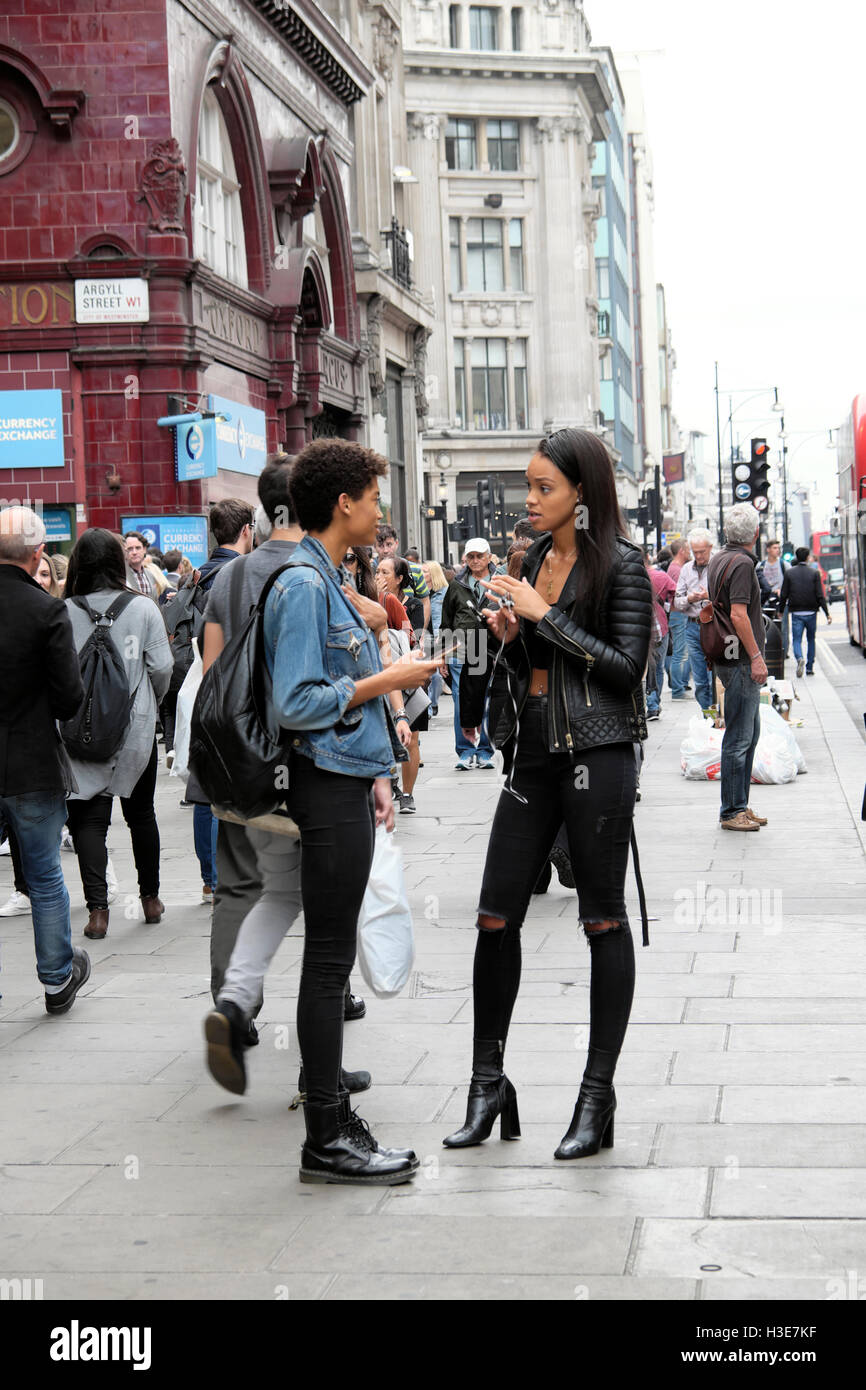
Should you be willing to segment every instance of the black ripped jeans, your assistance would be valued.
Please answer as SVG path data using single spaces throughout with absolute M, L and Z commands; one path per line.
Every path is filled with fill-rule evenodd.
M 372 796 L 372 779 L 330 772 L 317 767 L 309 757 L 293 752 L 290 765 L 288 808 L 301 833 L 301 890 L 305 927 L 305 942 L 297 1011 L 297 1029 L 308 1103 L 320 1105 L 337 1103 L 341 1068 L 345 987 L 355 960 L 358 917 L 367 887 L 374 849 L 375 814 Z
M 504 928 L 479 927 L 474 966 L 474 1038 L 505 1041 L 520 983 L 521 963 L 520 931 L 535 884 L 561 826 L 565 827 L 579 902 L 580 921 L 586 926 L 606 922 L 620 924 L 614 929 L 587 931 L 591 952 L 590 1023 L 590 1063 L 610 1074 L 599 1079 L 610 1080 L 625 1036 L 634 992 L 635 969 L 634 952 L 624 895 L 637 777 L 633 743 L 606 745 L 569 755 L 550 754 L 547 745 L 547 697 L 528 697 L 522 718 L 511 786 L 527 800 L 525 806 L 506 790 L 501 793 L 491 832 L 478 910 L 479 917 L 506 922 Z

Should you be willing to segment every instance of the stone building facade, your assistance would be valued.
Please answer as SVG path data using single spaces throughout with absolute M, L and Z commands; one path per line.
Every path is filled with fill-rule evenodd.
M 452 520 L 459 505 L 474 499 L 476 479 L 490 475 L 505 485 L 506 511 L 514 517 L 523 512 L 525 468 L 541 433 L 568 424 L 600 429 L 598 310 L 593 249 L 599 204 L 591 182 L 595 141 L 606 138 L 611 92 L 600 61 L 590 50 L 590 36 L 581 5 L 570 0 L 491 6 L 404 0 L 403 19 L 410 168 L 418 181 L 407 186 L 407 216 L 426 233 L 415 241 L 415 278 L 435 305 L 436 331 L 429 345 L 429 417 L 423 446 L 429 498 L 438 499 L 441 479 Z

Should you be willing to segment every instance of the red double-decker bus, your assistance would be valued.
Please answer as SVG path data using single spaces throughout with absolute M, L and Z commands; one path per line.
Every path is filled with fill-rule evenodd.
M 858 395 L 854 400 L 850 411 L 840 425 L 837 449 L 839 489 L 838 518 L 838 538 L 841 544 L 846 619 L 851 644 L 860 646 L 866 658 L 866 395 Z
M 827 531 L 816 531 L 811 534 L 810 548 L 819 568 L 825 595 L 829 603 L 843 597 L 842 573 L 843 567 L 842 538 L 838 533 Z

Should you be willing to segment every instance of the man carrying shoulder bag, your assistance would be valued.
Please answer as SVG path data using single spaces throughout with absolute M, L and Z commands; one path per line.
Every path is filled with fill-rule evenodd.
M 724 523 L 727 545 L 710 559 L 706 578 L 710 604 L 701 614 L 701 622 L 715 633 L 702 633 L 702 644 L 725 691 L 725 731 L 722 746 L 720 779 L 721 795 L 720 824 L 724 830 L 755 832 L 767 821 L 750 810 L 748 799 L 754 755 L 760 732 L 760 691 L 767 677 L 764 650 L 765 635 L 760 590 L 755 571 L 757 560 L 754 550 L 760 530 L 760 514 L 749 504 L 736 504 L 725 513 Z

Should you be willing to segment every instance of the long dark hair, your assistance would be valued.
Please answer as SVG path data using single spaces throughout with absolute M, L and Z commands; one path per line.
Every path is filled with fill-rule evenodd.
M 574 486 L 582 485 L 582 507 L 588 524 L 577 528 L 575 533 L 579 556 L 577 598 L 587 610 L 598 610 L 614 558 L 616 537 L 628 538 L 628 528 L 617 498 L 612 460 L 605 444 L 598 436 L 584 429 L 564 428 L 540 441 L 537 452 L 554 464 Z
M 355 581 L 358 592 L 375 602 L 380 601 L 373 571 L 371 559 L 368 550 L 364 547 L 352 546 L 352 552 L 356 558 L 357 569 L 355 577 Z
M 114 534 L 103 528 L 91 528 L 84 532 L 78 540 L 70 556 L 67 574 L 65 597 L 84 596 L 99 590 L 127 590 L 126 560 L 122 544 Z

